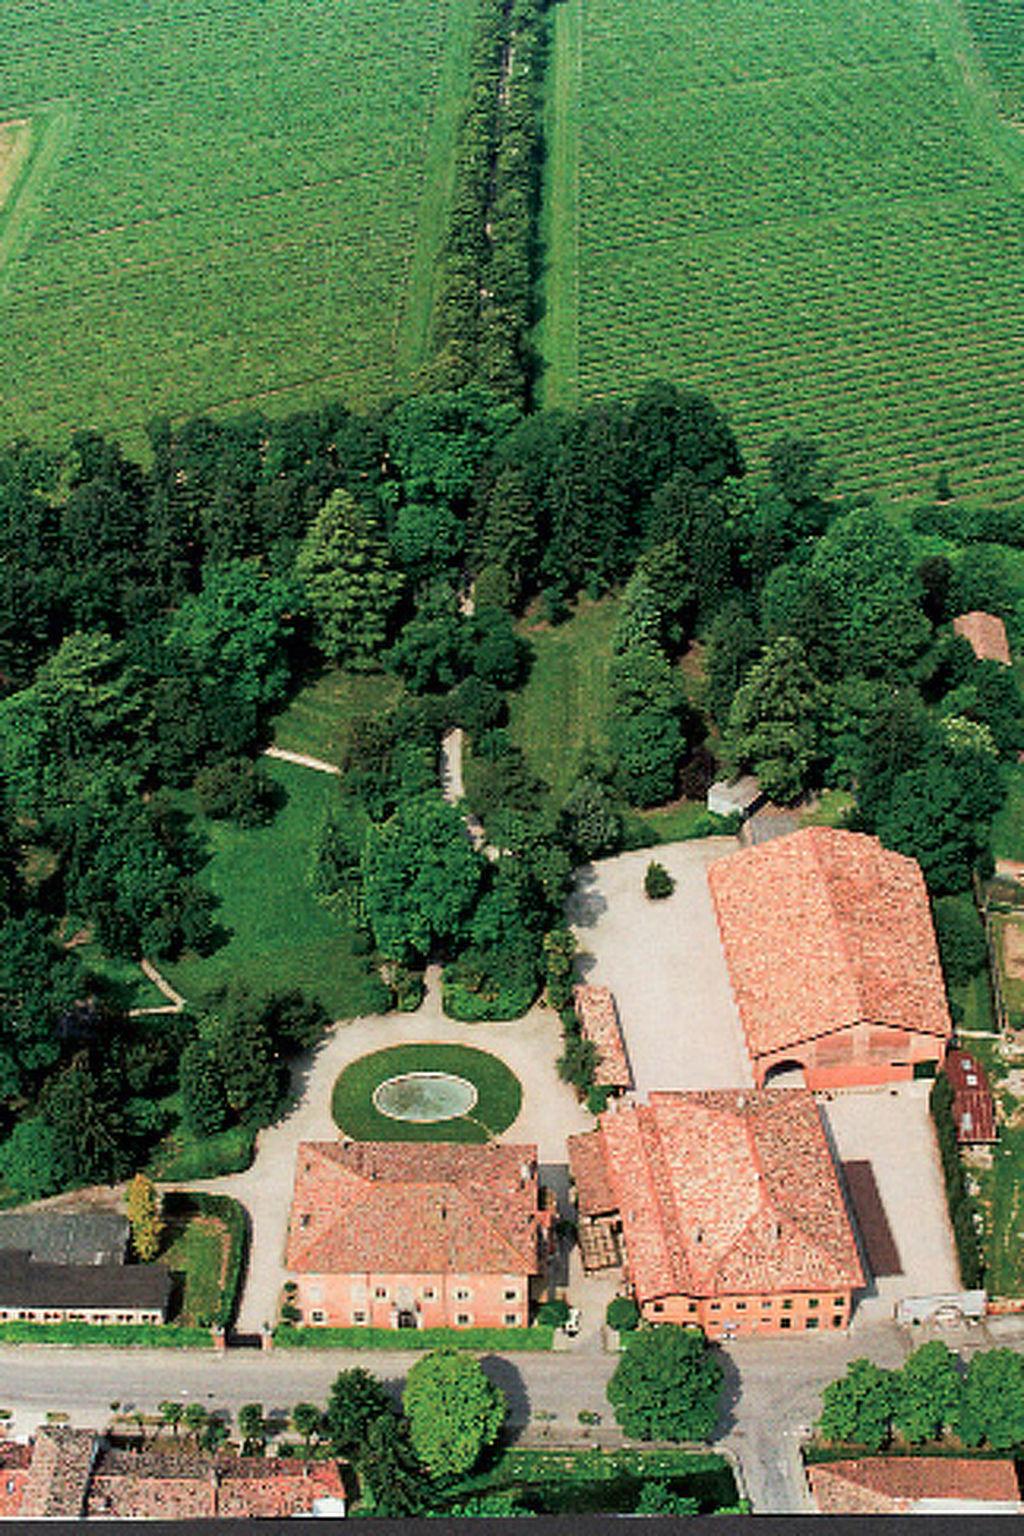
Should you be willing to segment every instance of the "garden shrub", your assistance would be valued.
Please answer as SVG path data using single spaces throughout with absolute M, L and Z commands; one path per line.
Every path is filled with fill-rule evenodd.
M 652 860 L 648 865 L 645 873 L 644 886 L 645 895 L 651 900 L 661 900 L 671 896 L 675 888 L 675 881 L 662 864 Z
M 551 1325 L 538 1324 L 529 1328 L 460 1328 L 388 1329 L 356 1326 L 348 1327 L 301 1327 L 281 1323 L 273 1333 L 275 1345 L 288 1348 L 337 1348 L 353 1350 L 429 1350 L 451 1344 L 468 1351 L 491 1352 L 530 1352 L 551 1350 L 554 1332 Z
M 567 1321 L 570 1309 L 568 1303 L 561 1299 L 553 1299 L 542 1302 L 538 1307 L 535 1320 L 539 1324 L 560 1327 Z
M 605 1319 L 607 1326 L 619 1332 L 632 1331 L 638 1327 L 640 1316 L 638 1306 L 633 1298 L 624 1296 L 616 1296 L 608 1303 Z

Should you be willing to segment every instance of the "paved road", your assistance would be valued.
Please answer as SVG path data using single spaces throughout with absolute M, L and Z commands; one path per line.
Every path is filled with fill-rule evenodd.
M 244 1402 L 261 1401 L 267 1411 L 284 1411 L 300 1400 L 323 1401 L 337 1371 L 357 1364 L 372 1370 L 397 1391 L 415 1356 L 404 1353 L 321 1351 L 231 1351 L 224 1355 L 179 1351 L 127 1351 L 52 1349 L 24 1346 L 0 1350 L 0 1405 L 15 1409 L 14 1433 L 27 1434 L 51 1408 L 69 1412 L 73 1423 L 101 1427 L 109 1418 L 112 1402 L 152 1412 L 163 1399 L 195 1400 L 236 1411 Z M 794 1514 L 807 1509 L 798 1453 L 799 1441 L 819 1412 L 821 1387 L 843 1371 L 848 1361 L 862 1354 L 895 1367 L 927 1334 L 902 1332 L 889 1323 L 852 1336 L 809 1340 L 768 1339 L 733 1342 L 726 1351 L 726 1400 L 718 1442 L 739 1457 L 746 1489 L 757 1513 Z M 583 1408 L 603 1415 L 602 1440 L 612 1422 L 604 1391 L 617 1357 L 589 1352 L 486 1357 L 485 1368 L 508 1395 L 512 1425 L 522 1428 L 532 1416 L 553 1414 L 552 1437 L 578 1433 L 577 1414 Z M 939 1335 L 966 1352 L 1000 1343 L 1024 1349 L 1024 1320 L 1006 1319 L 970 1330 Z

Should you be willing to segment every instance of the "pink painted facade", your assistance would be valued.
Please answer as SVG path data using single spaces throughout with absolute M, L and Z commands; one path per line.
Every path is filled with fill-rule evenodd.
M 301 1310 L 303 1324 L 328 1326 L 413 1327 L 525 1327 L 529 1321 L 529 1277 L 524 1273 L 493 1274 L 470 1272 L 461 1274 L 380 1272 L 365 1274 L 297 1274 L 295 1303 Z
M 815 1038 L 755 1057 L 752 1062 L 756 1086 L 761 1088 L 772 1071 L 797 1066 L 803 1068 L 806 1087 L 814 1091 L 857 1086 L 872 1086 L 912 1079 L 915 1063 L 931 1061 L 941 1068 L 949 1041 L 936 1035 L 862 1022 L 858 1022 Z
M 725 1339 L 738 1336 L 778 1336 L 791 1332 L 796 1333 L 839 1330 L 848 1325 L 852 1308 L 852 1288 L 847 1286 L 840 1289 L 820 1289 L 813 1292 L 787 1291 L 747 1294 L 723 1294 L 712 1298 L 675 1295 L 647 1301 L 640 1308 L 642 1316 L 651 1323 L 699 1324 L 711 1339 Z

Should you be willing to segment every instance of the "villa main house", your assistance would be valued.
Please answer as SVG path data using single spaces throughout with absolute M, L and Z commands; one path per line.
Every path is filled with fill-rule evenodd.
M 723 858 L 709 869 L 708 877 L 732 988 L 758 1087 L 773 1070 L 802 1067 L 806 1086 L 813 1089 L 880 1084 L 912 1077 L 916 1063 L 942 1064 L 952 1030 L 927 891 L 916 861 L 885 849 L 874 836 L 814 826 Z
M 596 1130 L 568 1138 L 570 1166 L 577 1199 L 581 1252 L 587 1269 L 622 1265 L 624 1279 L 646 1321 L 701 1325 L 710 1338 L 840 1329 L 849 1323 L 854 1292 L 865 1284 L 856 1244 L 814 1096 L 802 1089 L 651 1092 L 649 1102 L 605 1111 Z
M 536 1147 L 531 1145 L 341 1142 L 300 1143 L 285 1263 L 298 1285 L 295 1302 L 306 1325 L 409 1327 L 511 1327 L 529 1324 L 529 1280 L 540 1273 L 550 1238 L 552 1213 L 540 1210 Z

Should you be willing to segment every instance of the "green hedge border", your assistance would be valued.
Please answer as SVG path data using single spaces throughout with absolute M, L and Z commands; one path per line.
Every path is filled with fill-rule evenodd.
M 376 1141 L 484 1143 L 507 1129 L 520 1113 L 523 1092 L 517 1077 L 499 1058 L 486 1051 L 457 1044 L 413 1043 L 388 1047 L 358 1058 L 341 1072 L 332 1091 L 332 1117 L 341 1130 L 358 1141 Z M 372 1104 L 372 1092 L 382 1082 L 403 1072 L 424 1071 L 447 1071 L 473 1082 L 479 1096 L 471 1115 L 425 1124 L 391 1119 L 379 1113 Z
M 213 1339 L 210 1330 L 173 1325 L 141 1324 L 103 1325 L 74 1321 L 59 1323 L 34 1323 L 26 1321 L 0 1322 L 0 1344 L 45 1344 L 126 1348 L 155 1347 L 213 1349 Z M 59 1395 L 59 1382 L 53 1385 Z
M 366 1327 L 306 1327 L 281 1323 L 273 1332 L 275 1346 L 285 1348 L 418 1351 L 453 1345 L 470 1352 L 506 1353 L 550 1351 L 553 1346 L 554 1328 L 540 1324 L 529 1328 L 459 1328 L 389 1329 Z

